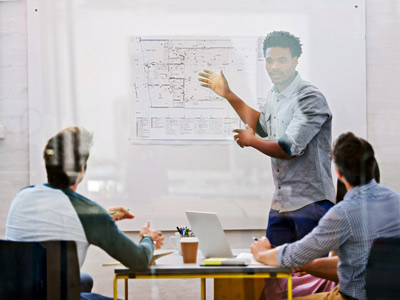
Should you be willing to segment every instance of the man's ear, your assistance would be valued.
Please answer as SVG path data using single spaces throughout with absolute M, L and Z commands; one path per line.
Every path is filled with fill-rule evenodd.
M 336 173 L 339 180 L 343 182 L 343 180 L 341 180 L 345 177 L 343 175 L 337 167 L 335 167 Z
M 298 57 L 294 57 L 293 60 L 293 61 L 295 65 L 296 68 L 298 64 Z

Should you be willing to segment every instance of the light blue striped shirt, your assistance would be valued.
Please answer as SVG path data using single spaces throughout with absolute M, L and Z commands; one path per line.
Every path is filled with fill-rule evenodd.
M 362 300 L 366 299 L 365 286 L 365 271 L 370 249 L 374 240 L 380 237 L 400 236 L 400 195 L 372 180 L 367 185 L 355 187 L 348 191 L 343 201 L 331 208 L 324 216 L 312 232 L 299 241 L 283 245 L 278 254 L 278 262 L 282 267 L 291 268 L 300 267 L 314 259 L 325 255 L 333 249 L 340 259 L 338 266 L 339 290 L 349 296 Z
M 331 138 L 332 114 L 324 96 L 315 86 L 303 80 L 299 73 L 285 90 L 279 93 L 275 86 L 268 94 L 267 99 L 261 110 L 259 122 L 264 132 L 258 132 L 261 136 L 265 136 L 270 140 L 277 140 L 284 150 L 292 156 L 291 160 L 271 158 L 273 176 L 275 185 L 275 191 L 271 208 L 282 212 L 293 211 L 315 202 L 323 200 L 334 202 L 334 188 L 331 171 Z

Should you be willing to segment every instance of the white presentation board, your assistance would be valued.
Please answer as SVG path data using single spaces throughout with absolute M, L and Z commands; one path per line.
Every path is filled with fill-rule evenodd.
M 123 230 L 137 230 L 149 218 L 155 227 L 166 230 L 187 224 L 184 210 L 200 210 L 217 212 L 225 229 L 260 229 L 266 227 L 268 213 L 274 189 L 269 158 L 253 149 L 238 147 L 228 135 L 199 138 L 200 132 L 172 137 L 163 132 L 148 132 L 157 142 L 144 142 L 145 138 L 138 139 L 136 124 L 140 113 L 153 114 L 144 107 L 135 106 L 138 99 L 135 92 L 144 90 L 134 86 L 135 77 L 145 74 L 135 69 L 134 40 L 141 37 L 148 38 L 162 37 L 170 40 L 207 38 L 208 43 L 212 40 L 257 40 L 273 30 L 285 30 L 299 36 L 303 44 L 303 53 L 299 60 L 298 70 L 303 78 L 317 86 L 325 94 L 333 114 L 333 138 L 345 131 L 352 131 L 361 136 L 366 136 L 365 13 L 364 1 L 324 0 L 273 1 L 269 0 L 233 1 L 180 1 L 72 0 L 66 1 L 34 0 L 28 2 L 30 129 L 30 180 L 32 184 L 45 182 L 46 178 L 41 152 L 48 138 L 65 127 L 75 125 L 83 126 L 94 132 L 95 138 L 85 178 L 77 191 L 107 207 L 121 205 L 128 207 L 136 216 L 135 220 L 118 223 Z M 271 82 L 262 67 L 254 80 L 252 67 L 261 65 L 249 57 L 243 57 L 247 80 L 243 81 L 239 73 L 227 67 L 226 74 L 233 91 L 257 108 L 258 96 L 271 87 Z M 200 70 L 192 66 L 191 72 L 193 77 L 204 68 L 218 71 L 219 65 L 206 57 Z M 227 105 L 220 98 L 211 103 L 205 96 L 203 105 Z M 192 77 L 190 91 L 201 88 Z M 165 127 L 165 115 L 160 112 L 158 121 Z M 176 132 L 176 123 L 170 118 L 171 132 Z M 160 87 L 161 103 L 166 100 L 165 92 Z M 233 120 L 236 116 L 227 107 L 226 111 Z M 193 118 L 200 111 L 192 108 Z M 208 98 L 216 97 L 208 90 Z M 172 100 L 178 106 L 183 104 Z
M 233 130 L 242 127 L 241 120 L 228 102 L 210 90 L 200 86 L 198 79 L 199 70 L 203 70 L 206 66 L 215 70 L 222 70 L 229 78 L 230 84 L 236 87 L 236 93 L 240 94 L 250 106 L 257 107 L 256 99 L 261 102 L 265 101 L 266 90 L 257 93 L 258 79 L 263 76 L 258 76 L 258 72 L 264 72 L 264 60 L 262 52 L 262 38 L 253 37 L 201 36 L 174 37 L 169 36 L 132 37 L 131 43 L 132 99 L 133 112 L 131 116 L 133 129 L 131 137 L 133 143 L 167 143 L 171 141 L 192 144 L 201 141 L 210 141 L 214 143 L 224 141 L 232 142 Z

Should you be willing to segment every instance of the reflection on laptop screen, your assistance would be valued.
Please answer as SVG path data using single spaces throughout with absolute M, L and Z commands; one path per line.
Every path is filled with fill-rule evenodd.
M 189 222 L 191 226 L 192 230 L 199 240 L 199 247 L 204 257 L 208 258 L 209 257 L 230 258 L 234 257 L 220 222 L 218 217 L 216 213 L 212 212 L 185 211 L 186 215 Z

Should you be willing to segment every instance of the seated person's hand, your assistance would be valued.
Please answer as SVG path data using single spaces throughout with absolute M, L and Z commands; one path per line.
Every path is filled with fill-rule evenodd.
M 126 208 L 122 207 L 111 207 L 113 208 L 108 208 L 108 211 L 111 215 L 114 221 L 119 221 L 125 219 L 133 219 L 134 217 L 134 215 L 129 212 Z
M 265 237 L 263 237 L 259 240 L 254 242 L 250 247 L 252 253 L 255 259 L 258 261 L 260 260 L 260 253 L 270 249 L 272 248 L 270 243 L 268 239 Z
M 155 245 L 155 249 L 160 249 L 162 245 L 163 247 L 163 242 L 164 238 L 161 231 L 155 230 L 150 229 L 150 221 L 147 221 L 145 225 L 141 228 L 140 235 L 142 237 L 145 235 L 149 235 L 152 240 L 154 241 Z

